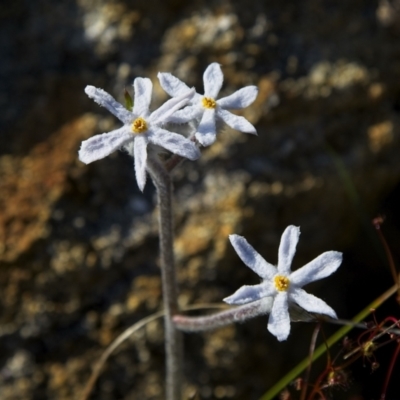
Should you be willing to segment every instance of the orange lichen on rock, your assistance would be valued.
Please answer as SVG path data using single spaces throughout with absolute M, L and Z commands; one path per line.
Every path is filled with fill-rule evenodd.
M 96 122 L 93 116 L 86 115 L 66 125 L 43 142 L 35 146 L 28 155 L 21 157 L 7 155 L 0 157 L 0 261 L 11 262 L 15 260 L 23 253 L 37 240 L 47 236 L 47 224 L 52 211 L 52 206 L 60 197 L 67 187 L 67 180 L 69 168 L 77 162 L 77 151 L 81 140 L 94 134 Z

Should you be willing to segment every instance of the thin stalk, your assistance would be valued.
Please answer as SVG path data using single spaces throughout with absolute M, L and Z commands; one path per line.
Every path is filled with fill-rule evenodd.
M 105 363 L 113 352 L 127 339 L 134 333 L 144 326 L 153 321 L 164 315 L 164 311 L 162 310 L 147 317 L 142 319 L 130 327 L 126 330 L 114 340 L 111 344 L 103 353 L 101 357 L 94 367 L 91 375 L 82 393 L 80 400 L 88 400 L 91 393 L 96 382 Z
M 138 321 L 124 331 L 105 349 L 100 358 L 95 364 L 89 379 L 82 392 L 80 400 L 88 400 L 95 384 L 105 364 L 114 351 L 137 331 L 145 326 L 149 323 L 165 315 L 165 311 L 161 310 L 153 314 Z M 184 307 L 184 311 L 196 310 L 210 308 L 225 308 L 229 306 L 223 304 L 203 303 L 205 304 L 200 304 Z
M 311 341 L 309 351 L 309 364 L 306 371 L 306 376 L 304 380 L 303 385 L 301 392 L 300 400 L 305 400 L 306 398 L 307 390 L 309 382 L 311 370 L 311 368 L 313 360 L 313 356 L 315 349 L 318 335 L 321 328 L 321 324 L 317 324 L 314 330 Z
M 265 297 L 265 298 L 242 305 L 229 308 L 229 309 L 205 316 L 201 316 L 195 317 L 183 315 L 176 315 L 173 317 L 173 321 L 176 327 L 181 330 L 187 332 L 197 332 L 213 330 L 225 326 L 239 322 L 240 323 L 253 318 L 270 313 L 272 309 L 273 297 Z M 291 321 L 311 321 L 316 320 L 314 316 L 308 313 L 294 304 L 291 304 L 289 310 Z
M 183 341 L 181 332 L 176 329 L 172 321 L 172 316 L 179 313 L 177 283 L 174 258 L 173 243 L 172 193 L 172 185 L 170 177 L 164 166 L 157 159 L 149 157 L 147 163 L 147 167 L 155 186 L 157 190 L 157 194 L 159 213 L 160 256 L 164 306 L 166 363 L 166 400 L 181 400 L 182 388 Z
M 271 302 L 262 300 L 258 300 L 250 303 L 218 312 L 207 316 L 193 317 L 182 315 L 175 315 L 173 321 L 176 327 L 181 330 L 187 332 L 196 332 L 212 330 L 238 322 L 243 322 L 254 317 L 268 313 L 271 311 L 272 299 Z
M 391 378 L 394 366 L 400 351 L 400 343 L 399 343 L 396 348 L 395 352 L 392 357 L 391 361 L 387 374 L 384 385 L 382 391 L 381 395 L 380 400 L 384 400 L 386 397 L 387 390 L 389 385 L 390 379 Z
M 394 260 L 392 253 L 383 233 L 381 229 L 381 226 L 383 222 L 383 219 L 378 217 L 374 219 L 373 224 L 378 234 L 380 240 L 385 251 L 393 279 L 395 284 L 399 284 L 399 278 Z M 400 301 L 400 285 L 398 291 L 398 296 L 397 301 Z

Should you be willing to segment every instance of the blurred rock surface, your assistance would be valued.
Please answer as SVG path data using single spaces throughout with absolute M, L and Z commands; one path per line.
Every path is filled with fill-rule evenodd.
M 122 101 L 124 88 L 137 76 L 150 76 L 155 84 L 154 106 L 167 99 L 156 81 L 157 71 L 169 71 L 202 91 L 202 72 L 210 62 L 220 62 L 226 75 L 222 96 L 253 83 L 261 88 L 256 102 L 242 113 L 258 128 L 258 138 L 225 129 L 198 162 L 186 162 L 174 172 L 176 195 L 176 246 L 182 305 L 219 301 L 242 285 L 256 283 L 256 277 L 243 266 L 226 239 L 231 232 L 244 235 L 269 262 L 275 262 L 280 234 L 289 223 L 301 226 L 302 234 L 295 267 L 325 251 L 351 247 L 360 231 L 360 221 L 368 221 L 400 180 L 400 61 L 398 4 L 394 1 L 301 2 L 294 1 L 199 1 L 188 3 L 179 0 L 117 1 L 95 0 L 16 2 L 0 6 L 0 109 L 0 208 L 1 318 L 0 399 L 77 399 L 101 350 L 129 325 L 161 308 L 161 292 L 157 262 L 157 237 L 153 187 L 149 181 L 143 195 L 136 187 L 132 160 L 122 152 L 85 167 L 76 157 L 81 140 L 117 127 L 119 123 L 84 96 L 86 83 L 101 87 Z M 197 389 L 201 398 L 256 399 L 292 365 L 308 353 L 308 343 L 296 347 L 296 336 L 313 329 L 307 326 L 295 327 L 287 344 L 277 345 L 266 329 L 266 318 L 238 327 L 228 327 L 218 332 L 187 337 L 187 393 Z M 162 323 L 156 322 L 140 332 L 112 358 L 92 396 L 97 399 L 163 399 L 163 348 Z M 334 285 L 322 283 L 315 291 L 341 312 L 346 313 L 345 295 L 339 297 Z

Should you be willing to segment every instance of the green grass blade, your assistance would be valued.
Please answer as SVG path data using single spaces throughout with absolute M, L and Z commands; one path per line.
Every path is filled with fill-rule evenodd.
M 271 400 L 276 396 L 307 368 L 311 358 L 308 356 L 281 379 L 260 398 L 260 400 Z M 396 284 L 372 302 L 352 319 L 352 323 L 359 323 L 369 315 L 373 309 L 377 308 L 398 290 L 398 286 Z M 312 357 L 312 363 L 323 354 L 332 346 L 347 334 L 353 327 L 353 325 L 348 325 L 341 328 L 328 339 L 326 344 L 324 343 L 319 346 L 315 351 Z

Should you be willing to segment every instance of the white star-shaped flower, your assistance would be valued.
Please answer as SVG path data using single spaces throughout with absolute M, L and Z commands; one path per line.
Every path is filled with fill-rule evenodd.
M 147 147 L 149 143 L 160 146 L 174 153 L 189 159 L 194 160 L 200 157 L 200 151 L 194 143 L 180 134 L 174 133 L 162 128 L 163 123 L 175 112 L 187 104 L 194 95 L 194 89 L 189 89 L 178 96 L 169 100 L 151 114 L 149 110 L 152 93 L 152 82 L 147 78 L 136 78 L 134 82 L 134 103 L 133 110 L 129 111 L 104 90 L 90 86 L 85 87 L 86 94 L 117 117 L 124 125 L 120 128 L 110 132 L 97 135 L 83 142 L 79 151 L 79 159 L 87 164 L 105 157 L 123 146 L 133 146 L 136 179 L 140 190 L 143 191 L 146 180 Z
M 247 133 L 253 134 L 257 134 L 256 130 L 252 124 L 243 117 L 231 113 L 226 109 L 241 109 L 246 107 L 254 101 L 258 93 L 258 88 L 255 86 L 247 86 L 226 97 L 216 100 L 216 98 L 222 86 L 223 80 L 223 75 L 219 63 L 213 63 L 208 66 L 203 75 L 204 89 L 204 96 L 196 93 L 191 101 L 191 105 L 175 113 L 170 119 L 171 122 L 180 123 L 185 123 L 191 120 L 198 119 L 200 120 L 195 136 L 199 143 L 206 147 L 210 145 L 216 140 L 216 120 L 223 120 L 227 125 L 236 130 Z M 161 86 L 170 96 L 174 97 L 179 96 L 189 89 L 188 86 L 170 73 L 159 73 L 158 76 Z
M 300 228 L 293 226 L 288 226 L 282 236 L 279 248 L 278 259 L 278 266 L 276 267 L 264 260 L 243 237 L 236 235 L 230 235 L 230 241 L 237 253 L 244 263 L 262 278 L 262 283 L 252 286 L 243 286 L 232 295 L 223 300 L 229 304 L 244 304 L 265 298 L 265 301 L 270 301 L 273 297 L 273 304 L 268 323 L 268 329 L 279 341 L 286 340 L 290 332 L 290 320 L 288 308 L 290 302 L 294 302 L 307 311 L 320 314 L 324 314 L 337 319 L 335 311 L 322 300 L 304 291 L 302 287 L 311 282 L 327 277 L 337 270 L 342 261 L 342 253 L 334 251 L 325 252 L 298 270 L 291 272 L 291 265 L 296 249 L 300 233 Z

